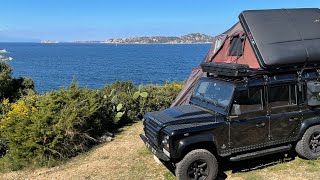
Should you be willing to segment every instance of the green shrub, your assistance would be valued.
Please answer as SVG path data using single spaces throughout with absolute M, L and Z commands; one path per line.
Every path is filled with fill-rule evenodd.
M 137 87 L 131 82 L 127 81 L 121 82 L 117 81 L 112 84 L 106 86 L 99 90 L 92 90 L 84 88 L 78 88 L 77 83 L 72 83 L 69 89 L 62 89 L 58 91 L 48 92 L 42 96 L 31 91 L 26 91 L 27 95 L 12 104 L 7 98 L 2 101 L 1 108 L 3 113 L 0 122 L 0 137 L 4 138 L 10 150 L 4 158 L 0 158 L 0 165 L 4 165 L 8 169 L 14 170 L 29 166 L 49 166 L 54 165 L 57 161 L 67 159 L 87 150 L 98 142 L 96 139 L 106 131 L 114 131 L 126 124 L 141 119 L 145 112 L 159 110 L 169 106 L 183 86 L 183 83 L 167 83 L 163 86 L 157 85 L 148 85 Z M 123 116 L 117 116 L 119 112 L 123 113 Z
M 126 81 L 118 82 L 120 81 L 115 81 L 112 85 L 108 85 L 104 88 L 102 90 L 104 94 L 110 94 L 112 95 L 111 98 L 112 103 L 117 104 L 123 104 L 123 108 L 122 109 L 125 113 L 119 121 L 118 123 L 122 125 L 128 123 L 129 123 L 137 119 L 136 116 L 137 107 L 137 103 L 133 98 L 133 94 L 138 90 L 136 86 L 130 81 Z M 112 93 L 113 92 L 112 91 L 115 93 L 111 94 Z
M 151 84 L 147 85 L 142 85 L 137 88 L 131 81 L 121 81 L 123 82 L 116 81 L 111 85 L 107 85 L 103 90 L 105 94 L 109 94 L 114 90 L 114 104 L 123 104 L 123 109 L 125 112 L 125 116 L 121 119 L 127 122 L 126 123 L 142 119 L 145 112 L 156 111 L 169 107 L 175 98 L 182 89 L 185 83 L 186 82 L 177 83 L 179 82 L 174 82 L 170 83 L 168 82 L 164 85 L 155 85 Z M 135 93 L 143 94 L 141 96 L 135 97 Z
M 12 89 L 11 85 L 12 81 L 11 74 L 12 70 L 8 63 L 3 62 L 0 62 L 0 98 L 10 97 L 9 93 Z
M 12 78 L 11 75 L 12 70 L 9 64 L 5 63 L 7 62 L 0 61 L 0 100 L 2 100 L 6 98 L 10 99 L 10 101 L 14 101 L 27 94 L 28 91 L 34 91 L 34 83 L 32 79 L 28 78 L 21 78 L 23 77 L 17 78 Z
M 111 106 L 110 99 L 106 98 L 100 98 L 104 96 L 98 91 L 83 89 L 79 89 L 76 84 L 72 84 L 69 90 L 63 89 L 59 91 L 48 92 L 44 95 L 40 95 L 32 93 L 25 97 L 15 103 L 8 103 L 8 101 L 4 101 L 2 106 L 3 116 L 0 123 L 1 136 L 7 140 L 9 148 L 9 153 L 2 159 L 7 159 L 11 166 L 10 169 L 18 169 L 27 165 L 50 165 L 54 161 L 68 158 L 76 155 L 81 152 L 85 151 L 96 143 L 96 137 L 104 131 L 112 130 L 113 124 L 113 113 Z
M 173 83 L 166 82 L 166 84 L 162 86 L 160 85 L 147 85 L 143 87 L 143 90 L 149 93 L 148 97 L 145 101 L 141 101 L 142 105 L 140 110 L 138 114 L 142 116 L 145 112 L 156 111 L 170 107 L 170 106 L 175 99 L 178 94 L 182 89 L 185 83 L 186 82 L 177 83 L 179 82 L 171 82 Z

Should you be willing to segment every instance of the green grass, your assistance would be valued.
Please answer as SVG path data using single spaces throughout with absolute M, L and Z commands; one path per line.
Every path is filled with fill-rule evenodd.
M 307 161 L 306 164 L 306 171 L 311 172 L 319 172 L 320 170 L 320 160 L 316 161 Z
M 30 169 L 23 171 L 4 173 L 0 174 L 0 179 L 35 179 L 34 174 L 38 174 L 37 179 L 67 179 L 92 179 L 129 180 L 133 179 L 150 180 L 176 180 L 175 176 L 161 164 L 157 164 L 153 158 L 153 154 L 147 149 L 138 136 L 142 131 L 142 123 L 140 122 L 130 126 L 124 127 L 122 132 L 116 136 L 115 140 L 95 147 L 90 151 L 82 154 L 60 165 L 59 168 L 54 167 L 50 168 Z M 277 179 L 282 180 L 291 179 L 296 180 L 307 179 L 314 180 L 319 179 L 320 169 L 320 160 L 314 161 L 308 161 L 297 157 L 293 160 L 281 160 L 274 156 L 275 162 L 264 164 L 262 158 L 235 163 L 231 163 L 231 168 L 223 172 L 219 172 L 224 174 L 219 180 L 223 179 L 232 180 L 260 180 Z
M 263 177 L 253 172 L 248 173 L 245 177 L 244 176 L 245 180 L 263 180 Z
M 282 163 L 279 163 L 275 165 L 269 167 L 270 170 L 273 171 L 282 171 L 287 169 L 288 167 L 288 163 L 284 162 L 280 162 Z
M 149 156 L 153 155 L 151 151 L 146 147 L 144 148 L 143 148 L 139 150 L 138 151 L 137 153 L 142 156 Z
M 166 172 L 164 175 L 164 179 L 167 180 L 176 180 L 176 177 L 170 172 Z

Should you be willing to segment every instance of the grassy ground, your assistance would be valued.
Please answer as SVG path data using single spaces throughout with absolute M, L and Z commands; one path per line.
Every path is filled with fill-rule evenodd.
M 99 179 L 122 180 L 153 180 L 162 179 L 166 180 L 175 179 L 174 175 L 162 165 L 157 164 L 154 160 L 152 155 L 144 145 L 138 136 L 142 131 L 142 124 L 139 122 L 129 127 L 125 127 L 117 136 L 114 141 L 103 144 L 90 151 L 75 158 L 60 166 L 49 168 L 32 169 L 21 171 L 12 172 L 0 174 L 0 179 Z M 275 180 L 294 179 L 314 179 L 312 180 L 320 179 L 320 161 L 306 161 L 296 157 L 295 159 L 285 158 L 281 155 L 276 156 L 272 156 L 261 159 L 246 161 L 232 164 L 228 163 L 223 167 L 223 171 L 219 175 L 219 179 L 248 180 L 273 179 Z

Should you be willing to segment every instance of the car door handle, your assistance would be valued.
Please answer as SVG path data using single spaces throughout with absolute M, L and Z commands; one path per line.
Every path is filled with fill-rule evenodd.
M 300 119 L 298 118 L 291 117 L 290 119 L 289 117 L 289 120 L 290 122 L 295 121 Z
M 266 125 L 263 121 L 262 123 L 258 123 L 257 122 L 256 127 L 264 127 Z

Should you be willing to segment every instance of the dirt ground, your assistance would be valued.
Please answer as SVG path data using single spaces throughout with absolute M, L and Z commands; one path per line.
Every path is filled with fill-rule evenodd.
M 142 131 L 142 123 L 140 122 L 132 125 L 133 126 L 123 128 L 113 141 L 102 144 L 86 153 L 74 158 L 62 165 L 50 168 L 31 169 L 0 174 L 0 179 L 76 179 L 90 179 L 125 180 L 150 180 L 175 179 L 174 175 L 164 166 L 155 162 L 152 155 L 144 145 L 138 136 Z M 276 157 L 272 156 L 261 159 L 242 162 L 231 164 L 227 164 L 219 175 L 219 179 L 244 180 L 242 179 L 253 180 L 267 179 L 280 180 L 293 179 L 298 180 L 307 179 L 320 180 L 320 161 L 306 161 L 296 157 L 292 160 L 291 158 Z

